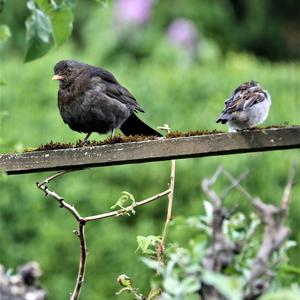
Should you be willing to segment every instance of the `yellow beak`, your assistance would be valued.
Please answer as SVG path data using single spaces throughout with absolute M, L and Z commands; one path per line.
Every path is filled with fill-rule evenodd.
M 52 78 L 52 80 L 62 80 L 65 78 L 63 76 L 59 75 L 54 75 Z

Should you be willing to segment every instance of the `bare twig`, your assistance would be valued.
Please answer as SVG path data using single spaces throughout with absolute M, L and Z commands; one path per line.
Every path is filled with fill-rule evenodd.
M 259 297 L 268 287 L 272 278 L 267 275 L 271 272 L 268 268 L 268 263 L 271 255 L 277 251 L 286 240 L 290 232 L 288 227 L 284 226 L 284 222 L 288 213 L 292 184 L 296 170 L 296 166 L 294 163 L 290 170 L 286 185 L 284 191 L 280 208 L 276 207 L 273 205 L 263 203 L 259 198 L 253 198 L 252 202 L 254 207 L 256 208 L 264 225 L 264 230 L 263 239 L 259 250 L 252 264 L 250 275 L 249 288 L 243 300 L 253 300 Z M 265 276 L 269 278 L 269 281 L 261 277 Z
M 68 170 L 65 170 L 58 172 L 53 175 L 48 177 L 42 181 L 38 182 L 37 181 L 37 185 L 39 188 L 42 184 L 43 185 L 50 183 L 52 180 L 56 179 L 56 178 L 71 172 L 76 171 L 77 170 L 73 170 L 72 169 Z
M 215 173 L 213 175 L 209 180 L 210 185 L 212 185 L 217 181 L 219 177 L 222 173 L 224 171 L 224 167 L 222 166 L 223 165 L 219 166 Z
M 284 191 L 280 208 L 265 203 L 257 197 L 252 197 L 249 192 L 242 187 L 240 183 L 249 173 L 245 172 L 236 180 L 229 172 L 222 168 L 218 168 L 214 175 L 210 178 L 205 178 L 202 182 L 202 188 L 205 193 L 211 202 L 213 207 L 212 222 L 212 245 L 203 261 L 203 267 L 207 270 L 219 272 L 230 264 L 234 256 L 240 249 L 242 244 L 233 243 L 226 238 L 222 228 L 227 212 L 223 206 L 222 201 L 232 189 L 236 188 L 249 199 L 258 212 L 261 220 L 264 225 L 264 231 L 262 243 L 251 266 L 249 284 L 244 296 L 244 300 L 253 300 L 259 297 L 266 289 L 269 285 L 274 275 L 270 270 L 269 263 L 270 258 L 274 252 L 278 251 L 289 235 L 289 228 L 283 225 L 287 214 L 291 195 L 291 191 L 296 170 L 295 163 L 290 170 L 286 186 Z M 200 292 L 204 300 L 209 299 L 224 299 L 214 287 L 203 284 Z M 231 183 L 220 196 L 211 188 L 221 174 L 225 175 Z
M 85 227 L 85 223 L 79 221 L 78 226 L 78 231 L 76 231 L 76 233 L 79 239 L 80 243 L 80 261 L 79 265 L 78 274 L 75 286 L 72 294 L 70 299 L 73 300 L 79 299 L 79 297 L 83 282 L 84 282 L 84 278 L 86 267 L 87 249 L 85 237 L 85 230 L 84 232 Z
M 163 263 L 163 255 L 165 248 L 165 242 L 166 242 L 168 226 L 172 220 L 173 201 L 175 182 L 176 164 L 176 160 L 171 160 L 171 170 L 169 186 L 170 191 L 168 195 L 168 203 L 166 219 L 163 230 L 161 241 L 158 246 L 157 249 L 157 254 L 158 260 L 162 265 Z M 159 129 L 164 130 L 168 133 L 170 133 L 171 129 L 168 124 L 164 124 L 161 128 L 160 126 Z
M 170 187 L 169 189 L 170 191 L 168 195 L 168 203 L 167 214 L 163 232 L 162 237 L 162 245 L 164 245 L 166 240 L 167 234 L 167 229 L 169 224 L 172 220 L 172 216 L 173 200 L 174 191 L 175 181 L 175 174 L 176 164 L 175 160 L 172 160 L 171 163 L 171 171 L 169 187 Z
M 202 182 L 202 189 L 210 201 L 213 209 L 211 222 L 212 232 L 212 239 L 211 246 L 208 250 L 202 264 L 204 269 L 210 271 L 220 272 L 232 262 L 234 255 L 240 251 L 240 244 L 231 242 L 226 236 L 223 229 L 224 220 L 228 215 L 228 211 L 223 207 L 222 200 L 228 193 L 232 189 L 238 185 L 240 180 L 241 180 L 245 177 L 244 175 L 240 176 L 239 180 L 234 180 L 231 185 L 227 188 L 223 194 L 223 198 L 216 193 L 212 188 L 212 186 L 217 180 L 221 174 L 225 171 L 223 167 L 219 167 L 211 178 L 205 178 Z M 202 282 L 201 285 L 200 293 L 203 300 L 218 300 L 225 299 L 216 288 L 213 287 Z
M 216 192 L 212 188 L 212 186 L 216 181 L 220 175 L 225 170 L 221 167 L 222 168 L 218 168 L 214 175 L 210 178 L 205 178 L 202 182 L 202 189 L 212 203 L 213 211 L 211 223 L 212 229 L 212 247 L 208 251 L 207 255 L 203 261 L 203 265 L 206 270 L 215 271 L 220 271 L 229 265 L 233 258 L 234 254 L 238 249 L 238 245 L 228 240 L 225 236 L 223 230 L 223 222 L 228 214 L 227 210 L 223 207 L 222 202 L 222 198 L 218 196 Z M 234 182 L 235 186 L 237 185 L 235 180 Z
M 240 175 L 238 179 L 236 181 L 235 179 L 233 180 L 231 185 L 226 188 L 223 192 L 220 197 L 222 200 L 228 195 L 230 191 L 239 186 L 240 186 L 240 182 L 246 178 L 249 174 L 249 170 L 246 171 Z M 223 172 L 225 171 L 225 174 L 229 175 L 228 174 L 228 173 L 225 169 Z
M 297 163 L 295 162 L 294 162 L 291 167 L 289 173 L 286 185 L 284 190 L 282 199 L 281 204 L 281 218 L 284 222 L 285 217 L 286 219 L 286 214 L 288 213 L 288 209 L 291 196 L 291 192 L 293 184 L 293 180 L 296 172 L 297 167 Z
M 277 220 L 281 210 L 273 205 L 266 204 L 256 197 L 252 200 L 253 205 L 257 210 L 264 225 L 264 232 L 262 242 L 257 254 L 252 264 L 250 272 L 249 289 L 244 297 L 245 300 L 253 300 L 259 297 L 268 287 L 270 283 L 271 278 L 269 276 L 269 280 L 262 277 L 267 275 L 271 272 L 268 267 L 268 263 L 271 257 L 274 252 L 278 251 L 281 246 L 287 238 L 289 234 L 289 228 L 283 225 L 283 222 Z
M 115 217 L 124 215 L 134 211 L 134 209 L 140 206 L 145 205 L 154 201 L 166 195 L 169 196 L 174 188 L 174 184 L 171 179 L 170 188 L 164 191 L 153 196 L 137 202 L 135 202 L 131 205 L 127 207 L 114 211 L 87 217 L 82 217 L 79 213 L 74 206 L 66 202 L 64 198 L 48 188 L 47 184 L 58 177 L 70 172 L 74 170 L 69 170 L 65 171 L 59 172 L 49 177 L 44 180 L 37 183 L 37 187 L 43 191 L 46 196 L 50 196 L 58 202 L 60 207 L 64 208 L 72 214 L 75 219 L 78 223 L 78 229 L 76 232 L 80 242 L 80 256 L 78 274 L 74 289 L 71 295 L 70 300 L 78 300 L 82 286 L 84 281 L 84 277 L 86 268 L 87 250 L 86 241 L 84 232 L 86 223 L 88 222 L 95 221 L 110 217 Z M 174 167 L 174 174 L 175 174 L 175 165 Z M 175 175 L 174 175 L 173 180 L 174 182 Z
M 224 169 L 223 172 L 224 175 L 231 181 L 233 185 L 235 184 L 237 189 L 243 194 L 250 200 L 252 201 L 253 200 L 253 196 L 251 196 L 251 194 L 239 184 L 238 180 L 235 179 L 229 172 Z M 243 176 L 242 174 L 241 176 Z
M 116 217 L 121 216 L 131 211 L 137 207 L 147 204 L 156 200 L 164 196 L 169 194 L 171 190 L 169 189 L 166 190 L 158 194 L 140 201 L 136 202 L 129 206 L 123 209 L 118 210 L 101 214 L 93 216 L 91 216 L 83 218 L 84 221 L 87 222 L 99 220 L 110 217 Z
M 79 222 L 83 221 L 83 219 L 78 212 L 74 207 L 66 202 L 65 202 L 64 198 L 59 195 L 55 192 L 50 190 L 47 186 L 43 184 L 37 183 L 38 188 L 44 191 L 46 196 L 50 196 L 59 202 L 59 206 L 66 209 L 73 215 L 75 219 Z

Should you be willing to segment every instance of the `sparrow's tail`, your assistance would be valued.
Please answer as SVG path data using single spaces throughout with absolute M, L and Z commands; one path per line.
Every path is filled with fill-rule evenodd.
M 122 124 L 120 128 L 123 133 L 127 136 L 132 135 L 156 136 L 161 137 L 162 135 L 158 132 L 157 131 L 150 127 L 142 121 L 133 113 L 132 113 L 128 119 Z
M 225 124 L 232 119 L 231 115 L 224 113 L 226 114 L 221 114 L 220 116 L 216 121 L 216 123 L 220 123 L 219 122 L 222 124 Z

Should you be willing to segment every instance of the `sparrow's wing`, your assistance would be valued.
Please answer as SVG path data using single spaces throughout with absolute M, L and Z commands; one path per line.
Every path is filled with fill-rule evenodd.
M 252 106 L 265 100 L 265 96 L 264 93 L 260 92 L 252 92 L 248 93 L 244 93 L 238 94 L 226 101 L 225 102 L 225 107 L 223 111 L 223 113 L 227 113 L 228 114 L 238 111 L 247 110 L 251 108 Z
M 255 93 L 250 93 L 245 96 L 244 101 L 244 110 L 246 110 L 250 108 L 254 105 L 258 103 L 263 102 L 266 98 L 265 94 L 261 92 L 257 92 Z
M 224 102 L 225 106 L 220 116 L 217 120 L 217 122 L 225 123 L 233 118 L 234 114 L 240 112 L 249 110 L 254 105 L 265 100 L 267 97 L 266 93 L 263 91 L 258 83 L 254 81 L 249 81 L 251 82 L 246 82 L 237 87 L 229 98 Z
M 103 90 L 104 93 L 110 97 L 111 97 L 119 101 L 127 106 L 131 109 L 135 111 L 137 111 L 144 112 L 144 111 L 132 94 L 125 88 L 121 86 L 112 73 L 103 69 L 99 68 L 95 68 L 92 73 L 91 76 L 92 85 L 94 85 L 99 84 Z

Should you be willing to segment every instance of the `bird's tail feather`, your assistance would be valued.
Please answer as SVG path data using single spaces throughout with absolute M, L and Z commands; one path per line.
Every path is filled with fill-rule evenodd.
M 123 133 L 128 136 L 131 135 L 135 135 L 154 136 L 158 136 L 158 137 L 162 136 L 161 134 L 146 124 L 142 121 L 133 113 L 132 113 L 128 119 L 122 124 L 120 128 Z
M 221 114 L 221 115 L 216 121 L 216 123 L 220 123 L 219 122 L 223 124 L 224 124 L 231 120 L 232 119 L 231 115 L 227 114 Z

